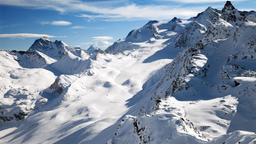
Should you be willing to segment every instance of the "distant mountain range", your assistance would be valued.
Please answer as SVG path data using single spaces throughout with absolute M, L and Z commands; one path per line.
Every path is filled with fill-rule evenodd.
M 37 39 L 27 51 L 0 51 L 0 143 L 23 144 L 44 144 L 55 143 L 68 144 L 73 143 L 96 144 L 164 144 L 170 143 L 177 144 L 256 144 L 256 138 L 256 15 L 255 11 L 239 11 L 228 0 L 221 11 L 210 7 L 196 16 L 189 19 L 174 18 L 168 22 L 150 21 L 141 28 L 129 32 L 126 38 L 116 42 L 104 51 L 92 46 L 86 50 L 71 47 L 61 41 L 52 41 L 45 38 Z

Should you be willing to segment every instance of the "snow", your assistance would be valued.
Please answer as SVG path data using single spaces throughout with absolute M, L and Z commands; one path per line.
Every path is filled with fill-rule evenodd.
M 168 22 L 151 21 L 142 27 L 130 32 L 125 40 L 117 41 L 104 52 L 92 46 L 87 51 L 79 48 L 73 48 L 61 41 L 51 41 L 47 39 L 39 39 L 25 52 L 13 51 L 0 51 L 0 143 L 11 143 L 15 144 L 24 143 L 29 144 L 40 143 L 44 144 L 53 143 L 88 143 L 92 144 L 105 143 L 111 144 L 128 143 L 157 143 L 162 144 L 169 143 L 182 144 L 190 143 L 194 144 L 247 143 L 253 144 L 256 140 L 256 117 L 255 113 L 256 105 L 255 91 L 256 81 L 256 69 L 255 65 L 256 51 L 256 33 L 254 24 L 255 12 L 243 13 L 234 8 L 231 3 L 227 2 L 221 11 L 212 8 L 208 8 L 197 16 L 187 20 L 175 18 Z
M 254 144 L 256 139 L 256 137 L 255 133 L 251 132 L 241 131 L 235 131 L 231 133 L 223 136 L 217 139 L 216 139 L 212 142 L 209 144 L 220 144 L 218 143 L 232 144 L 236 143 L 243 144 Z
M 17 61 L 15 61 L 15 56 L 5 51 L 0 51 L 1 63 L 0 69 L 1 77 L 0 76 L 1 85 L 0 83 L 1 91 L 1 95 L 0 99 L 1 103 L 1 123 L 8 121 L 11 121 L 4 124 L 0 125 L 1 131 L 0 135 L 2 136 L 6 134 L 7 132 L 15 130 L 16 128 L 11 126 L 13 125 L 15 126 L 17 125 L 13 122 L 21 119 L 43 103 L 43 98 L 39 94 L 42 90 L 48 87 L 50 83 L 54 81 L 55 77 L 52 73 L 46 70 L 37 68 L 29 69 L 21 67 Z
M 80 61 L 88 61 L 87 59 L 83 60 L 79 57 L 69 54 L 49 65 L 54 73 L 58 70 L 59 75 L 56 82 L 52 82 L 45 88 L 43 96 L 47 98 L 48 100 L 47 104 L 31 115 L 13 132 L 13 136 L 20 135 L 18 139 L 12 140 L 13 143 L 17 143 L 21 142 L 32 143 L 36 141 L 40 143 L 47 143 L 62 142 L 61 139 L 69 136 L 79 130 L 86 129 L 86 132 L 78 132 L 86 137 L 77 138 L 77 142 L 82 141 L 89 141 L 100 132 L 104 129 L 112 125 L 122 115 L 127 111 L 126 101 L 139 91 L 145 82 L 155 70 L 170 62 L 168 59 L 164 59 L 150 63 L 143 63 L 144 59 L 150 56 L 157 51 L 162 49 L 162 46 L 165 40 L 160 40 L 152 44 L 140 43 L 141 50 L 133 51 L 125 56 L 123 55 L 97 54 L 97 61 L 91 60 L 90 64 L 84 63 L 80 63 Z M 30 129 L 29 124 L 34 126 L 35 131 L 31 139 L 25 139 L 30 133 L 24 133 L 20 134 L 19 131 L 23 129 Z M 89 68 L 92 75 L 88 75 L 86 71 L 80 71 L 88 69 Z M 6 137 L 4 141 L 8 141 L 13 137 Z M 75 71 L 76 66 L 82 66 L 82 68 L 77 68 L 79 71 Z M 126 81 L 130 82 L 126 85 L 122 85 Z M 51 138 L 55 135 L 60 138 Z M 73 124 L 74 128 L 68 128 Z M 70 66 L 68 70 L 64 68 Z M 58 93 L 60 87 L 62 91 Z M 53 95 L 48 95 L 52 93 L 56 93 Z M 69 137 L 77 137 L 76 135 Z M 65 131 L 62 129 L 69 129 Z M 90 136 L 85 136 L 90 134 Z

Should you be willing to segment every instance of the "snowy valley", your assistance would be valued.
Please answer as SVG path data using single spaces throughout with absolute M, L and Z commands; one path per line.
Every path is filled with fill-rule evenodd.
M 27 51 L 0 51 L 0 143 L 21 144 L 48 144 L 52 143 L 61 144 L 79 143 L 84 144 L 165 144 L 169 143 L 180 144 L 256 144 L 256 138 L 256 38 L 256 11 L 238 11 L 231 2 L 227 1 L 221 11 L 210 7 L 196 16 L 189 19 L 174 18 L 168 22 L 150 21 L 140 28 L 129 32 L 126 38 L 116 42 L 105 50 L 101 50 L 93 46 L 86 50 L 69 46 L 62 41 L 54 41 L 44 38 L 37 39 Z

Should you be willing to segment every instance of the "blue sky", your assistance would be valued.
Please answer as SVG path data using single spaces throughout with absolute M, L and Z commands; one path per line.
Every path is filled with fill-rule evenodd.
M 120 38 L 124 38 L 129 31 L 142 26 L 149 20 L 169 20 L 176 16 L 182 18 L 188 18 L 195 15 L 205 9 L 209 6 L 221 9 L 226 1 L 224 0 L 0 0 L 0 49 L 5 49 L 10 50 L 14 49 L 19 50 L 24 50 L 28 49 L 35 39 L 42 37 L 48 37 L 53 40 L 57 39 L 62 40 L 71 46 L 79 46 L 86 49 L 88 47 L 92 44 L 104 48 Z M 256 10 L 256 0 L 232 0 L 233 4 L 239 9 L 244 10 Z

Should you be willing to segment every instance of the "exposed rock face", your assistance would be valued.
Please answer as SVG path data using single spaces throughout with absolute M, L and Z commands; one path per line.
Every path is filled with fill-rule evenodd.
M 41 68 L 46 66 L 47 64 L 46 60 L 38 53 L 34 51 L 29 52 L 27 51 L 12 51 L 11 54 L 15 55 L 17 57 L 16 59 L 19 63 L 22 66 L 28 68 Z
M 230 1 L 227 1 L 224 7 L 221 11 L 212 8 L 208 8 L 196 17 L 190 19 L 190 22 L 186 24 L 184 30 L 178 33 L 175 46 L 184 50 L 176 56 L 173 62 L 165 67 L 165 73 L 156 85 L 150 89 L 151 93 L 146 90 L 142 92 L 146 94 L 139 104 L 135 105 L 138 110 L 134 110 L 129 113 L 129 116 L 122 119 L 115 135 L 110 141 L 113 143 L 171 143 L 205 143 L 210 140 L 214 139 L 214 135 L 218 136 L 229 132 L 233 132 L 226 136 L 210 143 L 219 143 L 226 142 L 230 144 L 234 142 L 228 139 L 237 134 L 236 130 L 255 131 L 256 127 L 254 123 L 256 117 L 254 116 L 253 111 L 256 100 L 255 93 L 255 88 L 256 80 L 254 74 L 256 70 L 251 64 L 255 62 L 256 50 L 255 39 L 256 30 L 255 26 L 247 23 L 253 23 L 249 12 L 243 12 L 238 10 L 232 5 Z M 233 97 L 226 97 L 227 101 L 234 101 L 233 104 L 229 103 L 227 107 L 221 99 L 218 105 L 225 107 L 226 111 L 225 114 L 219 111 L 217 116 L 222 122 L 218 123 L 222 130 L 214 128 L 210 124 L 207 126 L 203 126 L 196 122 L 197 120 L 192 118 L 189 113 L 194 113 L 183 109 L 173 106 L 191 102 L 194 100 L 203 100 L 210 105 L 214 99 L 218 99 L 230 95 Z M 176 120 L 176 114 L 174 110 L 181 109 L 177 115 L 181 118 L 180 122 Z M 252 138 L 248 138 L 248 142 L 254 142 L 256 137 L 253 133 Z M 183 102 L 176 102 L 169 97 L 174 97 Z M 244 141 L 238 133 L 238 139 L 233 141 Z M 166 25 L 159 25 L 160 28 L 166 28 Z M 208 121 L 201 118 L 200 121 Z M 182 136 L 187 133 L 189 136 Z M 244 103 L 249 103 L 245 107 Z M 178 129 L 180 125 L 183 129 Z M 186 129 L 189 126 L 190 130 Z
M 37 39 L 31 46 L 28 51 L 39 51 L 55 59 L 59 59 L 60 58 L 64 55 L 65 55 L 65 53 L 67 45 L 61 41 L 57 41 L 57 40 L 53 42 L 47 39 L 39 38 L 41 39 Z
M 89 55 L 91 59 L 92 59 L 96 60 L 97 58 L 98 53 L 104 53 L 104 51 L 99 48 L 95 47 L 97 46 L 91 45 L 86 51 Z
M 94 47 L 90 47 L 87 51 L 77 48 L 72 48 L 60 41 L 52 41 L 45 39 L 37 39 L 27 52 L 14 52 L 0 51 L 0 81 L 5 82 L 0 84 L 0 123 L 5 123 L 25 120 L 15 131 L 3 138 L 6 143 L 71 143 L 89 143 L 96 144 L 100 143 L 115 144 L 129 143 L 127 144 L 164 144 L 168 143 L 183 144 L 214 144 L 255 143 L 256 139 L 256 111 L 256 15 L 255 11 L 247 12 L 237 10 L 228 0 L 221 11 L 210 7 L 196 16 L 186 20 L 174 18 L 168 22 L 151 21 L 142 27 L 130 32 L 124 40 L 117 41 L 104 52 Z M 31 136 L 31 131 L 35 133 Z
M 18 88 L 19 89 L 11 89 L 4 94 L 4 98 L 2 102 L 1 100 L 0 113 L 0 123 L 12 121 L 18 121 L 22 120 L 32 111 L 37 107 L 46 102 L 47 102 L 47 99 L 40 97 L 42 98 L 39 98 L 31 93 L 27 90 Z M 37 102 L 37 106 L 36 104 Z
M 149 21 L 148 23 L 143 26 L 143 27 L 136 30 L 131 31 L 127 36 L 125 40 L 125 41 L 130 42 L 142 42 L 150 39 L 151 38 L 160 38 L 160 35 L 158 35 L 157 24 L 160 22 L 156 21 Z

